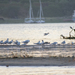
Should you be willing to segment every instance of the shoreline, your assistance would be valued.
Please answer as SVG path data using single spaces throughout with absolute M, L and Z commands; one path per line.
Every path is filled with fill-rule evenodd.
M 16 58 L 12 59 L 10 58 L 6 59 L 8 58 L 2 59 L 0 59 L 0 66 L 8 66 L 6 67 L 11 66 L 75 66 L 75 58 L 65 57 L 61 58 L 63 57 L 59 57 L 55 58 L 53 57 L 47 58 L 39 57 L 37 58 Z

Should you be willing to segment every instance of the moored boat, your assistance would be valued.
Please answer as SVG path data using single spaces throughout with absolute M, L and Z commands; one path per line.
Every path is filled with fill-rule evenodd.
M 67 37 L 63 35 L 60 35 L 60 37 L 62 37 L 64 39 L 75 39 L 75 35 L 73 37 L 71 34 L 73 30 L 75 34 L 75 30 L 74 28 L 70 26 L 71 30 L 69 33 L 69 36 Z

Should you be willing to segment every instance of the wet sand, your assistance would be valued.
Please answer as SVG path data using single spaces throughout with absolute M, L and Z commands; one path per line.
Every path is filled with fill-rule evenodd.
M 34 45 L 22 46 L 2 46 L 4 45 L 0 46 L 0 66 L 75 66 L 75 45 L 64 45 L 66 46 L 60 45 L 55 46 L 51 45 L 53 46 L 49 45 L 42 46 L 38 45 Z
M 0 66 L 75 66 L 75 59 L 73 58 L 67 58 L 69 57 L 65 58 L 57 58 L 52 57 L 48 58 L 22 58 L 8 59 L 0 59 Z

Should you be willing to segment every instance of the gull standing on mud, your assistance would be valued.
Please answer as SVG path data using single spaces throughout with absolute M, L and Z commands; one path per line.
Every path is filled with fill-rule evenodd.
M 34 43 L 34 44 L 41 45 L 40 41 L 36 42 L 38 43 Z
M 72 45 L 74 45 L 74 42 L 71 42 Z
M 64 45 L 66 42 L 64 41 L 60 43 Z
M 24 45 L 28 44 L 30 41 L 31 40 L 26 40 L 21 43 L 24 43 Z
M 3 43 L 3 44 L 7 44 L 9 41 L 8 42 L 9 38 L 6 38 L 8 39 L 4 42 Z
M 57 43 L 58 42 L 53 42 L 52 45 L 56 45 Z
M 64 41 L 60 43 L 63 45 L 63 50 L 64 50 L 66 42 Z
M 41 44 L 45 44 L 44 43 L 43 39 Z
M 1 39 L 0 44 L 3 44 L 3 40 L 2 41 Z
M 16 40 L 14 43 L 14 44 L 19 45 L 21 45 L 19 44 L 21 43 Z
M 13 43 L 13 40 L 12 40 L 7 43 L 9 44 Z
M 20 45 L 20 42 L 18 42 L 17 45 Z

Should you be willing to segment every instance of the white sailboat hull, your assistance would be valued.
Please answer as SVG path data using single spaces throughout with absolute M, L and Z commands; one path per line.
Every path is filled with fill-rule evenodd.
M 45 21 L 43 20 L 38 20 L 40 21 L 36 21 L 36 23 L 45 23 Z
M 27 20 L 29 21 L 25 21 L 25 23 L 34 23 L 34 21 L 32 20 Z
M 29 18 L 25 18 L 25 23 L 34 23 L 33 13 L 32 9 L 31 0 L 29 0 L 30 4 L 29 13 Z
M 42 16 L 43 14 L 42 7 L 41 0 L 40 1 L 40 12 L 39 16 L 38 21 L 35 22 L 38 23 L 45 23 L 45 22 Z
M 43 13 L 42 8 L 41 0 L 40 1 L 40 9 L 39 18 L 35 18 L 33 17 L 33 13 L 32 9 L 31 0 L 29 0 L 30 4 L 29 14 L 29 18 L 25 18 L 25 23 L 45 23 L 43 16 L 42 18 Z

